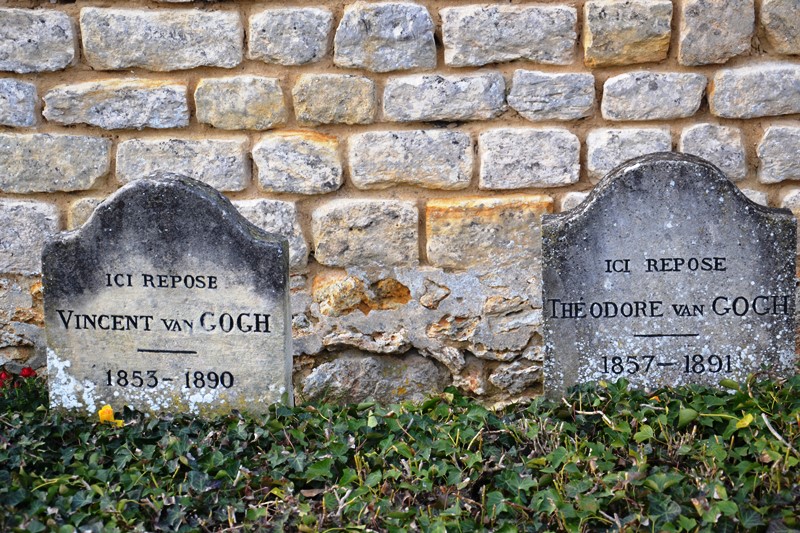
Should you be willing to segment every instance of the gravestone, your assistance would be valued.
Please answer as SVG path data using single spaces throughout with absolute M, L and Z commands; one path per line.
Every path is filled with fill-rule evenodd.
M 205 184 L 180 176 L 166 175 L 131 182 L 101 204 L 82 228 L 55 236 L 43 251 L 44 312 L 48 343 L 48 368 L 51 406 L 94 413 L 107 403 L 119 411 L 124 404 L 148 412 L 186 412 L 212 414 L 236 409 L 261 412 L 286 393 L 291 403 L 291 337 L 288 292 L 288 244 L 284 238 L 265 233 L 244 219 L 224 196 Z
M 694 156 L 662 153 L 631 160 L 606 176 L 583 203 L 568 212 L 543 217 L 543 290 L 546 394 L 557 397 L 574 383 L 625 378 L 635 387 L 647 389 L 692 383 L 717 384 L 723 378 L 742 380 L 750 373 L 767 370 L 779 376 L 794 372 L 795 344 L 795 279 L 796 221 L 788 210 L 766 208 L 750 201 L 713 165 Z

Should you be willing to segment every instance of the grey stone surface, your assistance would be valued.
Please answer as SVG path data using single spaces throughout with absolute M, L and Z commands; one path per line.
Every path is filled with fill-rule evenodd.
M 473 156 L 473 146 L 470 136 L 464 132 L 445 130 L 413 130 L 409 131 L 379 131 L 357 134 L 349 137 L 349 152 L 350 178 L 358 189 L 384 189 L 392 186 L 405 184 L 434 189 L 456 190 L 468 187 L 472 176 Z
M 74 24 L 68 15 L 60 11 L 2 8 L 0 12 L 0 70 L 21 73 L 41 72 L 61 70 L 71 64 L 75 60 L 77 44 Z
M 234 205 L 243 216 L 253 224 L 266 232 L 280 235 L 287 239 L 289 244 L 289 265 L 291 270 L 301 270 L 307 265 L 308 253 L 308 245 L 305 239 L 301 228 L 295 203 L 286 201 L 259 199 L 235 201 Z
M 710 112 L 718 117 L 740 119 L 800 113 L 800 65 L 794 63 L 778 62 L 771 62 L 730 69 L 722 69 L 717 71 L 714 77 L 709 95 Z
M 339 266 L 388 267 L 402 265 L 412 265 L 418 263 L 418 210 L 412 202 L 392 200 L 340 199 L 330 201 L 315 209 L 312 214 L 312 225 L 315 259 L 325 266 Z
M 671 0 L 589 0 L 584 4 L 583 27 L 584 63 L 591 68 L 661 61 L 667 57 L 670 39 L 673 7 Z
M 505 82 L 503 76 L 495 71 L 481 74 L 465 75 L 419 75 L 390 78 L 386 83 L 383 101 L 385 120 L 404 122 L 419 121 L 443 121 L 484 120 L 498 117 L 505 109 Z
M 800 123 L 796 126 L 780 125 L 769 126 L 757 148 L 757 153 L 759 160 L 758 181 L 762 183 L 776 183 L 786 180 L 800 180 L 800 136 Z
M 543 380 L 543 374 L 541 365 L 525 361 L 520 360 L 509 364 L 501 364 L 492 373 L 489 377 L 489 381 L 495 386 L 505 390 L 512 394 L 518 394 L 522 392 L 527 388 L 537 386 L 541 387 Z
M 586 138 L 587 152 L 586 164 L 590 179 L 596 182 L 615 167 L 630 159 L 651 153 L 671 151 L 672 144 L 670 132 L 668 128 L 624 128 L 622 129 L 595 129 L 590 131 Z
M 580 119 L 591 115 L 594 109 L 595 100 L 594 75 L 587 73 L 551 73 L 522 70 L 515 70 L 512 85 L 508 98 L 508 104 L 522 116 L 531 121 Z
M 785 54 L 800 54 L 800 25 L 796 24 L 800 17 L 800 0 L 762 0 L 760 6 L 760 24 L 767 41 L 775 52 Z
M 626 163 L 596 186 L 589 200 L 580 209 L 543 218 L 543 286 L 546 393 L 556 397 L 574 383 L 625 378 L 635 387 L 649 389 L 693 383 L 717 385 L 722 377 L 744 382 L 749 374 L 767 369 L 777 376 L 791 374 L 795 367 L 795 261 L 796 221 L 788 211 L 765 208 L 748 201 L 718 169 L 691 155 L 655 154 Z
M 155 178 L 138 180 L 117 191 L 98 207 L 93 217 L 80 229 L 52 238 L 43 252 L 44 311 L 48 342 L 47 359 L 51 407 L 86 412 L 94 417 L 101 406 L 108 403 L 118 412 L 126 405 L 149 412 L 222 413 L 237 409 L 263 413 L 284 394 L 292 399 L 288 278 L 288 246 L 283 238 L 266 233 L 246 221 L 220 193 L 197 181 L 175 175 L 163 175 Z
M 262 137 L 254 146 L 252 152 L 258 173 L 258 182 L 264 190 L 272 192 L 285 192 L 310 195 L 328 193 L 339 189 L 343 183 L 342 166 L 339 151 L 339 142 L 337 138 L 314 132 L 281 132 Z
M 218 190 L 227 191 L 236 191 L 245 189 L 250 179 L 250 162 L 247 156 L 247 137 L 238 136 L 231 139 L 212 139 L 198 140 L 167 138 L 132 139 L 121 142 L 117 148 L 116 171 L 117 177 L 122 184 L 157 173 L 174 172 L 203 182 Z
M 248 34 L 248 58 L 283 65 L 300 65 L 320 61 L 328 53 L 328 38 L 332 28 L 333 15 L 327 8 L 305 7 L 303 8 L 268 8 L 250 16 Z
M 16 127 L 29 127 L 36 125 L 36 105 L 38 100 L 36 87 L 34 84 L 10 78 L 0 79 L 0 125 Z
M 299 123 L 305 125 L 331 124 L 335 123 L 354 124 L 367 124 L 373 122 L 376 110 L 376 97 L 375 84 L 371 79 L 360 76 L 340 74 L 302 74 L 292 90 L 295 114 Z
M 346 6 L 334 38 L 334 62 L 338 67 L 353 68 L 361 68 L 376 72 L 385 72 L 417 68 L 434 68 L 436 64 L 436 50 L 433 31 L 434 25 L 430 15 L 424 6 L 408 2 L 384 2 L 368 3 L 360 1 Z
M 0 134 L 0 192 L 25 193 L 85 190 L 93 187 L 99 178 L 108 173 L 110 164 L 112 143 L 110 139 L 86 136 L 53 134 Z
M 631 120 L 666 120 L 689 117 L 696 113 L 700 105 L 707 81 L 705 76 L 693 73 L 657 73 L 645 71 L 637 71 L 619 75 L 608 79 L 604 84 L 601 112 L 605 119 L 618 121 Z
M 768 199 L 767 194 L 761 191 L 750 189 L 741 189 L 742 194 L 744 194 L 747 198 L 756 203 L 766 207 L 768 206 Z
M 0 273 L 5 274 L 12 273 L 16 274 L 35 275 L 41 273 L 41 254 L 45 241 L 60 229 L 58 208 L 54 205 L 42 202 L 22 200 L 0 199 L 0 219 L 4 221 L 0 226 Z
M 577 136 L 565 129 L 497 128 L 486 130 L 480 134 L 479 143 L 481 161 L 479 185 L 480 189 L 513 189 L 531 187 L 558 187 L 578 182 L 580 169 L 580 142 Z
M 747 173 L 745 148 L 742 139 L 741 131 L 737 128 L 705 123 L 695 125 L 685 128 L 682 132 L 678 147 L 678 151 L 698 156 L 709 161 L 719 168 L 732 182 L 744 179 Z
M 755 13 L 754 0 L 685 0 L 681 6 L 680 37 L 678 43 L 678 60 L 681 65 L 698 65 L 723 63 L 735 56 L 749 52 L 755 23 Z
M 68 212 L 67 223 L 67 229 L 72 230 L 77 229 L 85 223 L 97 207 L 104 199 L 102 198 L 88 197 L 77 200 L 71 204 Z
M 56 86 L 45 94 L 43 115 L 49 121 L 64 124 L 76 124 L 83 123 L 108 129 L 177 128 L 188 126 L 189 120 L 189 112 L 185 84 L 174 82 L 137 79 L 117 79 Z
M 224 78 L 204 78 L 199 81 L 194 94 L 197 120 L 221 129 L 234 130 L 246 129 L 264 130 L 282 125 L 286 122 L 288 115 L 284 100 L 284 95 L 277 78 L 271 78 L 255 76 L 236 76 Z
M 499 269 L 514 268 L 518 265 L 537 265 L 540 257 L 540 221 L 542 214 L 552 212 L 553 202 L 551 198 L 541 195 L 520 195 L 511 196 L 434 199 L 428 201 L 426 208 L 426 246 L 428 262 L 437 267 L 465 271 L 493 272 Z M 529 276 L 533 275 L 530 271 L 532 267 L 528 267 Z
M 562 198 L 560 205 L 560 211 L 562 212 L 567 211 L 574 208 L 580 204 L 588 197 L 589 193 L 587 192 L 581 192 L 573 191 L 565 194 Z
M 450 374 L 430 360 L 417 355 L 409 355 L 405 357 L 380 356 L 362 356 L 351 352 L 331 362 L 322 364 L 306 377 L 303 384 L 303 396 L 308 401 L 331 401 L 343 403 L 357 403 L 369 400 L 375 400 L 383 403 L 403 401 L 412 401 L 419 402 L 434 394 L 442 391 L 451 381 Z
M 575 59 L 577 12 L 574 7 L 563 5 L 546 6 L 542 5 L 470 5 L 440 9 L 445 63 L 454 66 L 477 66 L 520 59 L 545 64 L 566 65 L 572 63 Z
M 110 70 L 120 70 L 135 67 L 156 71 L 173 71 L 205 66 L 231 68 L 241 63 L 243 55 L 244 30 L 238 12 L 191 9 L 159 9 L 155 10 L 84 7 L 80 13 L 81 38 L 86 61 L 95 69 Z

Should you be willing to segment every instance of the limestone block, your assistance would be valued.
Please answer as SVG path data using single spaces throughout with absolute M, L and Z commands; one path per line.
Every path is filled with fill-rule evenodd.
M 339 189 L 343 182 L 341 159 L 339 153 L 339 142 L 337 138 L 314 132 L 280 132 L 262 137 L 255 145 L 252 152 L 258 175 L 258 182 L 264 190 L 272 192 L 282 192 L 311 195 L 328 193 Z
M 16 127 L 29 127 L 36 125 L 36 116 L 37 90 L 34 84 L 10 78 L 0 79 L 0 125 Z
M 594 75 L 587 73 L 551 73 L 522 70 L 515 70 L 511 90 L 508 96 L 508 104 L 526 119 L 533 121 L 556 120 L 572 120 L 591 116 L 595 102 Z
M 479 141 L 481 160 L 479 188 L 484 189 L 511 189 L 531 187 L 556 187 L 569 185 L 578 181 L 580 168 L 580 142 L 577 136 L 564 129 L 502 128 L 486 130 L 480 134 Z
M 334 266 L 388 267 L 403 265 L 415 265 L 418 261 L 418 210 L 412 202 L 392 200 L 340 199 L 328 202 L 314 210 L 312 216 L 313 237 L 316 260 L 323 265 Z
M 445 63 L 454 66 L 475 66 L 521 59 L 543 64 L 567 65 L 573 62 L 575 55 L 577 12 L 574 7 L 563 5 L 548 6 L 538 5 L 471 5 L 440 9 Z
M 760 23 L 767 41 L 775 52 L 785 54 L 800 54 L 800 26 L 797 22 L 800 18 L 800 0 L 762 0 L 760 11 Z
M 59 11 L 3 8 L 0 12 L 0 70 L 21 73 L 40 72 L 61 70 L 71 64 L 76 56 L 77 41 L 73 22 L 67 14 Z
M 405 357 L 383 356 L 360 356 L 356 354 L 348 354 L 329 363 L 325 363 L 317 367 L 305 379 L 303 385 L 303 395 L 306 400 L 357 403 L 369 400 L 377 400 L 383 402 L 422 401 L 431 395 L 441 391 L 450 384 L 451 379 L 449 373 L 429 359 L 416 355 L 410 355 Z
M 668 120 L 693 116 L 699 108 L 707 82 L 706 76 L 693 73 L 657 73 L 645 71 L 638 71 L 623 74 L 610 78 L 605 82 L 601 107 L 602 116 L 608 120 Z
M 768 199 L 767 194 L 761 191 L 750 189 L 741 189 L 741 192 L 752 201 L 756 203 L 764 206 L 768 206 Z
M 306 8 L 268 8 L 250 16 L 248 34 L 248 58 L 287 66 L 305 64 L 320 61 L 328 53 L 328 38 L 332 28 L 333 14 L 326 8 L 308 7 Z
M 678 46 L 678 62 L 683 65 L 698 65 L 723 63 L 735 56 L 749 52 L 755 21 L 754 0 L 687 0 L 682 3 L 681 12 L 680 35 Z
M 759 160 L 758 181 L 762 183 L 776 183 L 786 180 L 800 180 L 800 159 L 798 155 L 800 151 L 800 125 L 794 126 L 773 125 L 768 128 L 757 148 L 757 153 Z
M 494 386 L 504 390 L 511 394 L 518 394 L 529 388 L 536 387 L 541 388 L 543 383 L 543 373 L 541 364 L 524 361 L 516 361 L 509 364 L 502 364 L 495 369 L 489 377 L 489 380 Z
M 431 264 L 440 268 L 460 270 L 475 269 L 496 269 L 519 264 L 532 264 L 539 260 L 541 249 L 541 214 L 552 212 L 553 202 L 550 197 L 541 195 L 515 195 L 491 198 L 429 199 L 426 210 L 427 257 Z
M 192 9 L 163 9 L 151 10 L 84 7 L 80 13 L 81 39 L 86 60 L 94 69 L 119 70 L 137 67 L 155 71 L 173 71 L 205 66 L 232 68 L 242 62 L 244 33 L 239 13 L 232 11 L 219 11 Z
M 671 0 L 589 0 L 584 4 L 583 43 L 585 56 L 584 63 L 591 68 L 661 61 L 667 57 L 670 38 L 673 6 Z
M 711 113 L 722 118 L 750 118 L 800 113 L 800 64 L 772 62 L 731 69 L 723 69 L 716 72 L 708 94 Z
M 379 131 L 363 133 L 351 136 L 349 142 L 349 162 L 351 180 L 358 189 L 383 189 L 396 185 L 406 184 L 433 189 L 455 190 L 468 187 L 471 179 L 473 160 L 473 148 L 470 136 L 466 133 L 449 130 L 414 130 L 410 131 Z
M 47 120 L 63 124 L 76 124 L 83 123 L 108 129 L 178 128 L 187 126 L 189 122 L 189 113 L 185 84 L 179 83 L 139 79 L 118 79 L 57 86 L 44 95 L 45 106 L 43 114 Z
M 588 197 L 589 193 L 585 192 L 579 192 L 573 191 L 565 194 L 562 198 L 560 206 L 562 212 L 567 211 L 576 207 L 584 201 Z
M 339 74 L 305 74 L 300 76 L 292 91 L 295 112 L 298 122 L 304 125 L 311 125 L 341 123 L 348 124 L 367 124 L 373 122 L 376 109 L 375 83 L 367 77 Z
M 497 117 L 505 110 L 505 82 L 502 75 L 495 71 L 482 74 L 464 75 L 418 75 L 390 78 L 386 83 L 383 102 L 385 120 L 404 122 L 419 121 L 444 121 L 485 120 Z
M 291 270 L 301 270 L 307 265 L 308 255 L 308 245 L 303 235 L 295 203 L 286 201 L 260 199 L 238 201 L 232 202 L 242 215 L 252 223 L 265 231 L 284 236 L 289 242 L 289 262 Z
M 240 136 L 230 139 L 213 139 L 197 140 L 165 138 L 132 139 L 121 142 L 117 150 L 116 171 L 117 177 L 122 184 L 157 173 L 168 172 L 186 176 L 208 184 L 220 191 L 235 191 L 242 190 L 247 186 L 250 176 L 250 163 L 247 154 L 247 137 Z
M 729 179 L 736 181 L 744 179 L 747 173 L 746 162 L 746 155 L 741 133 L 738 128 L 729 127 L 712 124 L 697 124 L 684 129 L 680 138 L 678 150 L 681 152 L 699 156 L 711 162 L 724 172 Z
M 379 2 L 375 3 L 358 2 L 346 6 L 334 39 L 334 63 L 339 67 L 364 69 L 376 72 L 384 72 L 417 68 L 434 68 L 436 64 L 436 50 L 433 33 L 434 25 L 429 13 L 424 6 L 408 2 Z
M 11 193 L 23 193 L 69 191 L 85 190 L 94 187 L 98 179 L 108 173 L 110 164 L 111 139 L 74 135 L 48 134 L 0 134 L 0 191 Z
M 70 230 L 76 229 L 83 225 L 86 222 L 97 207 L 103 200 L 103 198 L 88 197 L 77 200 L 71 204 L 68 212 L 67 223 L 67 229 Z
M 0 199 L 0 218 L 3 222 L 0 226 L 0 274 L 12 273 L 30 275 L 35 275 L 41 273 L 41 260 L 42 250 L 47 239 L 60 229 L 58 210 L 54 205 L 42 202 L 5 199 Z
M 586 164 L 590 179 L 595 182 L 617 166 L 630 159 L 651 153 L 671 151 L 671 135 L 668 128 L 624 128 L 622 129 L 597 129 L 590 131 L 586 139 L 587 151 L 587 160 Z
M 247 75 L 223 78 L 204 78 L 199 81 L 194 95 L 195 100 L 197 120 L 221 129 L 232 130 L 250 129 L 255 130 L 264 130 L 283 125 L 287 119 L 287 112 L 282 91 L 278 79 Z

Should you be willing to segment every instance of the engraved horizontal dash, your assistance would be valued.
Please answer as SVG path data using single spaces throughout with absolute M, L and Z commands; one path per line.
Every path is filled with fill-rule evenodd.
M 644 337 L 648 338 L 659 337 L 697 337 L 701 334 L 697 333 L 655 333 L 653 334 L 634 334 L 633 337 Z
M 199 352 L 195 351 L 189 350 L 177 350 L 155 349 L 143 349 L 139 348 L 141 349 L 137 349 L 137 352 L 144 353 L 155 353 L 172 354 L 176 354 L 195 355 Z

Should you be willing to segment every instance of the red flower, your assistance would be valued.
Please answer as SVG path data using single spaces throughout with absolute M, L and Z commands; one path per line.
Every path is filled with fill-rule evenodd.
M 36 372 L 30 367 L 26 367 L 21 370 L 20 376 L 24 378 L 29 378 L 34 377 L 36 376 Z
M 0 381 L 3 381 L 8 379 L 12 377 L 11 376 L 7 371 L 3 370 L 4 371 L 0 371 Z

